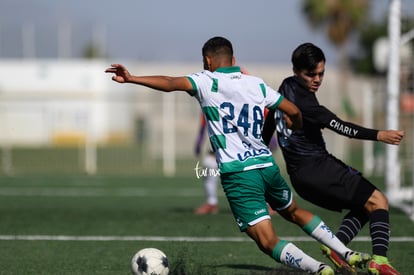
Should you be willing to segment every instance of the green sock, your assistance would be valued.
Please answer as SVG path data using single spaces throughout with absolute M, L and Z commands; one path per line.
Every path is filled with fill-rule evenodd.
M 280 257 L 282 252 L 285 247 L 289 242 L 288 242 L 284 240 L 280 240 L 276 245 L 273 250 L 272 252 L 272 256 L 271 257 L 278 262 L 281 262 Z

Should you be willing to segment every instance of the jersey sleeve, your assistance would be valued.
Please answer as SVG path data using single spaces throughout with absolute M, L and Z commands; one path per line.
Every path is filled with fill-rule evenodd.
M 366 128 L 352 123 L 344 121 L 337 117 L 333 117 L 326 126 L 327 128 L 336 132 L 339 134 L 352 138 L 377 141 L 378 130 Z
M 264 90 L 264 94 L 267 101 L 265 107 L 270 110 L 274 110 L 275 109 L 279 106 L 282 101 L 284 97 L 277 91 L 276 91 L 269 86 L 265 84 L 263 84 L 262 91 Z
M 199 98 L 203 88 L 204 87 L 208 86 L 211 80 L 211 76 L 207 74 L 209 72 L 205 70 L 200 72 L 192 73 L 186 76 L 187 78 L 190 82 L 192 86 L 193 91 L 192 91 L 191 95 L 197 97 L 195 98 Z
M 192 91 L 187 91 L 189 95 L 194 96 L 196 95 L 197 87 L 196 83 L 191 76 L 190 74 L 188 77 L 187 75 L 187 78 L 190 82 L 192 86 Z
M 378 130 L 366 128 L 350 122 L 344 121 L 338 117 L 324 106 L 319 105 L 313 109 L 313 115 L 310 114 L 306 116 L 311 122 L 320 124 L 321 128 L 327 128 L 341 135 L 352 138 L 377 141 Z

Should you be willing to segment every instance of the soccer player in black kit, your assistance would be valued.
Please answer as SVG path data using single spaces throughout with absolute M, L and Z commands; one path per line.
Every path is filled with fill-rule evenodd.
M 297 193 L 306 200 L 314 204 L 327 209 L 340 212 L 345 209 L 349 211 L 345 216 L 336 235 L 344 244 L 348 244 L 358 233 L 365 224 L 369 222 L 372 245 L 372 260 L 370 255 L 365 255 L 369 274 L 400 274 L 390 265 L 387 256 L 390 235 L 389 212 L 389 207 L 387 199 L 383 193 L 360 173 L 332 155 L 327 151 L 321 129 L 326 128 L 346 137 L 366 140 L 379 141 L 389 144 L 399 145 L 405 132 L 394 130 L 380 130 L 370 129 L 342 120 L 325 107 L 319 104 L 316 94 L 324 77 L 326 60 L 323 51 L 318 47 L 310 43 L 304 43 L 296 48 L 292 54 L 293 76 L 286 78 L 279 88 L 279 92 L 286 98 L 294 103 L 301 110 L 303 118 L 303 128 L 296 130 L 291 130 L 286 127 L 286 117 L 279 111 L 268 115 L 263 131 L 264 142 L 268 143 L 276 128 L 278 142 L 283 154 L 291 182 Z M 341 257 L 327 247 L 321 246 L 322 252 L 335 264 L 337 268 L 355 272 Z

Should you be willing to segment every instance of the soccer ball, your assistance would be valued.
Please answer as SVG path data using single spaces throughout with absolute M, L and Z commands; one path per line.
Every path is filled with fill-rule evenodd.
M 169 272 L 169 268 L 168 259 L 166 255 L 160 250 L 156 248 L 145 248 L 138 251 L 133 257 L 131 263 L 131 269 L 133 275 L 167 275 Z

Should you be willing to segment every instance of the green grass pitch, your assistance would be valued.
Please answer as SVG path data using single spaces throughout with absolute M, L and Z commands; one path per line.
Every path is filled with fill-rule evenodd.
M 169 258 L 171 274 L 305 274 L 287 268 L 260 252 L 254 243 L 238 230 L 222 193 L 220 193 L 220 214 L 199 217 L 193 214 L 193 209 L 204 200 L 201 182 L 193 174 L 168 178 L 160 176 L 116 176 L 42 175 L 30 176 L 0 177 L 0 275 L 40 274 L 45 275 L 93 274 L 108 275 L 130 274 L 130 261 L 135 252 L 144 247 L 156 247 L 164 251 Z M 405 214 L 396 209 L 391 209 L 392 235 L 389 256 L 396 268 L 403 274 L 412 274 L 414 267 L 414 225 Z M 277 233 L 280 237 L 291 238 L 302 249 L 320 260 L 326 261 L 319 251 L 319 246 L 315 241 L 295 239 L 306 236 L 302 230 L 277 216 L 272 219 Z M 296 196 L 297 201 L 303 206 L 318 214 L 335 231 L 339 224 L 342 215 L 321 209 L 302 201 Z M 352 249 L 370 252 L 370 242 L 366 240 L 368 232 L 366 227 L 357 240 L 350 245 Z

